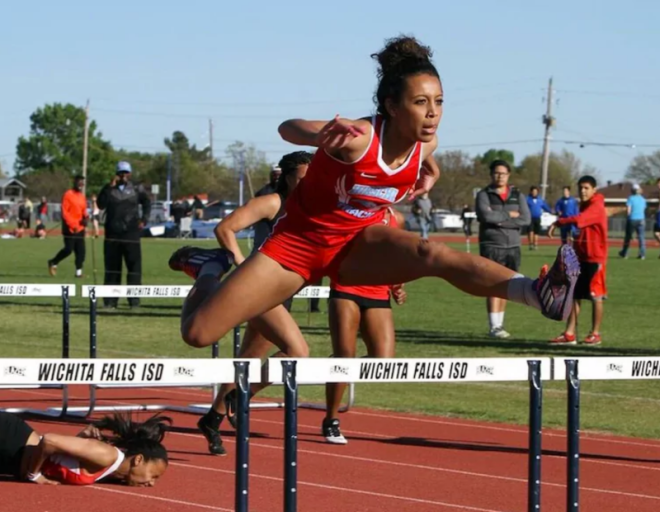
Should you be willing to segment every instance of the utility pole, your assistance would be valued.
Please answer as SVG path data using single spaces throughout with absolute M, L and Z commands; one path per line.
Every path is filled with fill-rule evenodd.
M 209 140 L 210 156 L 210 160 L 213 161 L 213 120 L 209 118 Z
M 243 206 L 244 202 L 244 186 L 245 164 L 245 156 L 244 151 L 240 151 L 239 163 L 240 167 L 239 168 L 239 206 Z
M 553 85 L 553 80 L 550 76 L 548 87 L 546 113 L 543 117 L 543 124 L 545 125 L 545 129 L 543 151 L 541 169 L 541 197 L 545 200 L 548 184 L 548 172 L 550 152 L 550 138 L 551 140 L 550 129 L 554 126 L 555 120 L 552 116 L 553 92 L 552 83 Z
M 82 191 L 84 196 L 86 189 L 87 168 L 88 154 L 88 142 L 89 120 L 89 111 L 90 103 L 88 98 L 86 105 L 85 112 L 84 130 L 83 151 L 82 175 L 85 180 L 85 184 Z
M 172 174 L 172 153 L 170 152 L 167 156 L 167 169 L 166 192 L 166 200 L 167 204 L 171 209 L 171 196 Z

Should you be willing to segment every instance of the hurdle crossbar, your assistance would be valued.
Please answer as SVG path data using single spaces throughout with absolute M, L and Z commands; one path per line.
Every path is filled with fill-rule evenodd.
M 530 387 L 529 414 L 530 418 L 528 472 L 528 512 L 538 512 L 540 505 L 541 481 L 541 406 L 542 380 L 550 380 L 552 364 L 550 358 L 426 359 L 378 359 L 372 358 L 350 359 L 319 358 L 297 359 L 268 359 L 268 381 L 285 384 L 285 431 L 284 442 L 285 456 L 284 479 L 284 512 L 295 512 L 297 508 L 297 388 L 299 384 L 318 384 L 332 382 L 342 383 L 355 382 L 371 383 L 414 382 L 436 383 L 527 381 Z
M 97 324 L 98 298 L 154 298 L 158 299 L 175 298 L 185 298 L 193 286 L 167 285 L 142 285 L 138 286 L 106 285 L 86 285 L 81 287 L 81 296 L 89 299 L 89 319 L 90 323 L 89 346 L 89 356 L 92 360 L 97 358 Z M 122 411 L 167 411 L 199 414 L 201 409 L 194 405 L 183 406 L 167 404 L 138 404 L 115 406 L 97 406 L 97 389 L 132 387 L 124 383 L 102 383 L 89 385 L 89 404 L 85 406 L 68 407 L 68 410 L 64 414 L 81 417 L 88 417 L 95 412 Z M 202 385 L 212 388 L 212 399 L 218 393 L 219 385 L 210 381 Z M 217 342 L 211 348 L 211 359 L 217 359 L 219 354 Z M 52 414 L 60 411 L 60 408 L 51 408 L 47 410 Z M 200 387 L 199 382 L 189 386 Z M 184 384 L 176 387 L 186 387 Z
M 61 297 L 62 301 L 62 358 L 68 358 L 70 354 L 70 297 L 76 296 L 76 287 L 72 284 L 26 284 L 6 283 L 0 285 L 0 297 Z M 45 410 L 21 407 L 7 408 L 0 408 L 6 412 L 17 413 L 28 413 L 39 416 L 54 417 L 67 415 L 69 396 L 67 385 L 57 384 L 50 385 L 28 385 L 20 389 L 36 389 L 40 388 L 61 389 L 62 393 L 62 406 L 56 410 Z M 0 384 L 0 389 L 7 388 Z M 14 388 L 18 386 L 6 386 Z

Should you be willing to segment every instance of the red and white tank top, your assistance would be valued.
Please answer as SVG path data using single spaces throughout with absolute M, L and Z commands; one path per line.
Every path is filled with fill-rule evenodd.
M 304 178 L 293 191 L 286 204 L 286 214 L 278 224 L 276 230 L 292 230 L 308 236 L 314 241 L 332 243 L 332 235 L 344 237 L 356 233 L 368 226 L 382 221 L 384 208 L 402 200 L 413 187 L 418 178 L 422 160 L 422 143 L 416 143 L 403 164 L 396 169 L 389 168 L 382 159 L 382 139 L 386 121 L 378 115 L 373 117 L 370 141 L 364 153 L 356 161 L 348 163 L 338 160 L 323 150 L 317 151 Z
M 365 298 L 380 300 L 389 300 L 390 296 L 390 292 L 393 286 L 389 285 L 373 285 L 369 286 L 365 285 L 357 286 L 345 286 L 332 281 L 331 282 L 331 288 L 336 291 L 350 294 Z M 382 221 L 384 225 L 388 225 L 393 228 L 399 227 L 396 217 L 393 212 L 392 208 L 388 208 Z
M 125 456 L 123 452 L 116 448 L 117 454 L 117 458 L 112 465 L 93 474 L 83 471 L 78 460 L 67 455 L 58 454 L 50 457 L 44 462 L 41 469 L 41 473 L 49 479 L 58 481 L 65 484 L 76 485 L 90 485 L 110 475 L 115 472 L 123 461 Z

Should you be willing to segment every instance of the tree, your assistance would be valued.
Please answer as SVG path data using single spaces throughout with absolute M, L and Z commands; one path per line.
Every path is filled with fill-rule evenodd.
M 24 179 L 26 175 L 33 174 L 61 172 L 71 177 L 82 172 L 85 113 L 84 109 L 71 104 L 55 103 L 36 110 L 30 117 L 30 133 L 28 137 L 20 136 L 17 145 L 17 155 L 15 166 L 17 177 Z M 99 187 L 114 175 L 114 153 L 110 142 L 103 139 L 95 121 L 90 120 L 89 125 L 88 152 L 88 186 Z
M 553 199 L 560 197 L 563 186 L 573 186 L 581 175 L 588 174 L 598 178 L 596 169 L 588 165 L 584 166 L 578 156 L 564 149 L 561 153 L 551 153 L 548 168 L 548 188 L 546 192 L 546 199 L 551 203 Z M 525 195 L 533 184 L 540 187 L 539 181 L 542 157 L 541 153 L 526 156 L 512 174 L 511 183 L 519 188 Z
M 509 163 L 513 167 L 515 163 L 514 154 L 513 152 L 508 150 L 502 149 L 490 149 L 482 155 L 479 159 L 483 165 L 488 166 L 495 160 L 503 160 Z
M 171 139 L 167 138 L 164 141 L 165 146 L 174 154 L 181 153 L 186 153 L 193 161 L 200 162 L 210 161 L 210 147 L 207 147 L 200 150 L 194 145 L 191 146 L 188 138 L 182 131 L 174 131 Z
M 51 172 L 28 173 L 20 178 L 26 186 L 28 195 L 34 198 L 46 197 L 49 201 L 60 202 L 64 192 L 72 186 L 73 182 L 70 173 L 60 170 L 56 170 Z
M 660 178 L 660 149 L 649 155 L 639 155 L 634 158 L 628 168 L 625 177 L 640 184 L 653 183 Z
M 247 186 L 250 191 L 251 197 L 260 188 L 267 183 L 271 166 L 267 161 L 265 153 L 256 149 L 254 145 L 247 145 L 241 141 L 237 141 L 227 147 L 225 151 L 228 159 L 232 162 L 232 166 L 238 178 L 242 164 L 246 173 Z
M 6 178 L 7 176 L 5 172 L 1 161 L 0 164 L 0 178 Z
M 465 204 L 474 205 L 474 189 L 484 187 L 489 183 L 488 172 L 487 168 L 479 162 L 479 158 L 475 159 L 465 152 L 459 151 L 447 151 L 434 156 L 441 170 L 440 180 L 430 193 L 430 197 L 435 207 L 444 208 L 457 211 Z

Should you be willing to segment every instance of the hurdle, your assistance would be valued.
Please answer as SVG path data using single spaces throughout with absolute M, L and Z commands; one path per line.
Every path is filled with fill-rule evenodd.
M 157 299 L 175 298 L 184 299 L 192 289 L 192 285 L 142 285 L 138 286 L 122 285 L 83 285 L 81 289 L 81 296 L 89 299 L 89 358 L 97 359 L 98 298 L 150 298 Z M 196 414 L 204 414 L 211 406 L 219 390 L 218 384 L 206 383 L 212 388 L 211 403 L 194 403 L 183 406 L 162 404 L 147 404 L 112 406 L 98 406 L 97 389 L 121 388 L 131 386 L 110 384 L 90 385 L 89 405 L 70 407 L 65 403 L 60 407 L 49 408 L 42 414 L 60 416 L 66 415 L 88 417 L 95 412 L 114 411 L 120 410 L 127 411 L 168 411 Z M 293 298 L 297 299 L 329 298 L 330 287 L 311 287 L 302 288 Z M 284 402 L 268 401 L 270 402 L 250 402 L 250 409 L 284 409 Z M 339 410 L 340 414 L 346 412 L 355 404 L 355 384 L 349 383 L 346 402 Z M 233 345 L 234 358 L 237 359 L 241 341 L 240 326 L 235 326 L 233 332 Z M 325 410 L 325 404 L 301 403 L 299 407 L 318 410 Z M 218 342 L 211 347 L 211 358 L 219 358 Z
M 76 286 L 71 284 L 25 284 L 5 283 L 0 285 L 0 297 L 61 297 L 62 301 L 62 358 L 69 358 L 70 346 L 70 303 L 69 298 L 76 295 Z M 42 410 L 18 407 L 1 409 L 6 412 L 15 413 L 24 413 L 28 412 L 34 415 L 51 417 L 63 416 L 67 414 L 69 396 L 67 386 L 59 384 L 39 385 L 25 385 L 19 389 L 31 389 L 46 388 L 62 390 L 62 407 L 57 410 Z M 6 386 L 0 385 L 0 389 L 12 388 L 16 389 L 16 386 Z
M 173 285 L 142 285 L 138 286 L 106 285 L 86 285 L 81 288 L 81 296 L 89 299 L 89 320 L 90 324 L 89 347 L 89 359 L 97 359 L 97 346 L 98 298 L 154 298 L 158 299 L 171 298 L 186 298 L 193 286 Z M 106 383 L 98 385 L 90 385 L 90 397 L 88 406 L 68 407 L 68 415 L 89 417 L 96 411 L 100 412 L 109 411 L 167 411 L 190 413 L 200 413 L 197 405 L 181 406 L 162 404 L 150 404 L 111 406 L 97 406 L 97 389 L 131 387 L 131 385 Z M 211 358 L 216 360 L 219 356 L 218 342 L 211 346 Z M 212 387 L 212 397 L 214 399 L 219 389 L 218 384 L 209 382 L 204 385 Z M 52 411 L 59 411 L 59 408 L 51 408 Z M 238 327 L 234 331 L 235 338 Z
M 141 386 L 198 386 L 211 382 L 216 384 L 236 382 L 238 396 L 237 405 L 237 421 L 235 479 L 235 511 L 248 512 L 249 448 L 249 384 L 261 380 L 260 370 L 261 362 L 257 359 L 67 359 L 23 359 L 0 359 L 0 385 L 8 387 L 45 386 L 63 383 L 70 384 Z
M 541 487 L 541 461 L 542 381 L 552 379 L 552 362 L 550 358 L 424 359 L 382 359 L 368 358 L 356 359 L 311 358 L 307 359 L 268 359 L 268 381 L 284 384 L 285 416 L 284 455 L 284 512 L 293 512 L 297 511 L 297 437 L 298 385 L 337 382 L 391 383 L 396 382 L 454 382 L 529 382 L 529 441 L 527 494 L 528 498 L 528 512 L 540 511 Z

